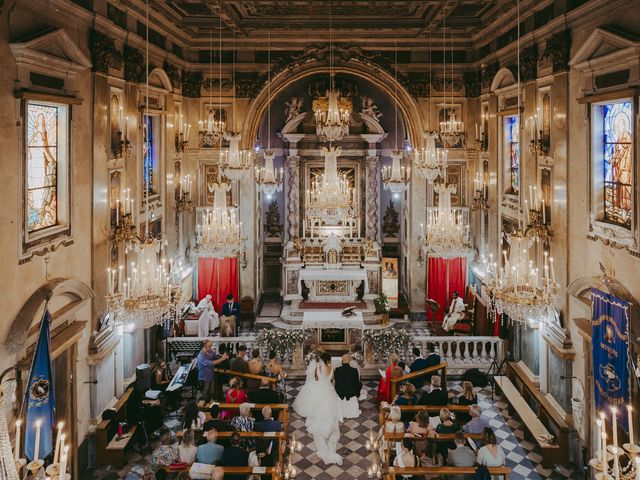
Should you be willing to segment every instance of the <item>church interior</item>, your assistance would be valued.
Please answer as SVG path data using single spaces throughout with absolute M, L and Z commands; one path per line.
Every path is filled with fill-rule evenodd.
M 0 179 L 11 202 L 0 213 L 0 296 L 5 314 L 0 329 L 0 478 L 56 480 L 273 479 L 569 479 L 640 480 L 640 187 L 634 182 L 640 171 L 640 3 L 636 0 L 0 0 Z M 327 367 L 327 420 L 339 411 L 330 457 L 322 452 L 322 437 L 300 405 L 322 378 Z

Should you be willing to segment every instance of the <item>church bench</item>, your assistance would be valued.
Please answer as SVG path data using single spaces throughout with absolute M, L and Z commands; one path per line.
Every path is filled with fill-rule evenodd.
M 463 405 L 451 404 L 453 405 L 439 406 L 416 405 L 404 406 L 399 406 L 401 412 L 418 412 L 424 410 L 431 413 L 439 413 L 442 408 L 446 408 L 453 413 L 469 413 L 470 405 Z M 388 408 L 382 408 L 379 413 L 379 419 L 381 427 L 386 422 L 390 409 Z
M 531 408 L 524 398 L 509 379 L 505 376 L 495 376 L 494 380 L 496 387 L 500 390 L 507 400 L 510 406 L 510 411 L 515 411 L 520 419 L 524 428 L 541 448 L 543 460 L 542 463 L 545 468 L 548 468 L 561 460 L 560 456 L 560 449 L 559 445 L 550 443 L 543 439 L 550 435 L 547 429 L 540 420 L 537 415 Z
M 436 466 L 434 467 L 415 467 L 411 468 L 407 467 L 390 467 L 387 479 L 390 480 L 395 480 L 397 476 L 400 479 L 404 475 L 430 475 L 434 476 L 471 475 L 475 474 L 477 467 L 456 467 Z M 511 472 L 511 469 L 507 467 L 488 467 L 489 473 L 503 479 L 507 480 Z
M 247 379 L 256 380 L 262 381 L 264 379 L 268 381 L 272 384 L 276 383 L 278 379 L 275 377 L 271 377 L 263 375 L 254 374 L 239 372 L 231 370 L 226 369 L 214 368 L 215 373 L 227 375 L 231 377 L 238 377 Z
M 225 474 L 229 474 L 246 475 L 247 477 L 253 474 L 267 475 L 274 479 L 280 478 L 279 468 L 275 467 L 237 467 L 221 466 Z M 178 473 L 182 472 L 189 473 L 191 466 L 172 467 L 171 466 L 161 469 L 168 473 Z
M 411 434 L 400 432 L 402 433 L 396 433 L 384 432 L 383 437 L 386 443 L 385 454 L 385 458 L 389 460 L 392 446 L 395 442 L 400 442 L 405 438 L 410 439 L 416 442 L 428 442 L 432 443 L 451 442 L 455 442 L 455 433 L 442 433 L 431 436 L 424 436 L 418 437 Z M 481 440 L 483 434 L 474 434 L 464 433 L 465 439 L 469 439 L 475 441 Z
M 124 451 L 133 437 L 136 430 L 136 426 L 130 426 L 128 433 L 119 440 L 116 439 L 117 425 L 116 428 L 111 427 L 112 423 L 116 425 L 127 420 L 127 405 L 133 389 L 129 388 L 125 392 L 116 402 L 111 409 L 115 412 L 115 418 L 102 420 L 97 426 L 95 431 L 96 439 L 96 461 L 97 465 L 113 465 L 119 467 L 123 467 L 126 463 L 124 457 Z
M 420 370 L 403 375 L 402 376 L 390 379 L 390 397 L 393 401 L 398 391 L 400 385 L 412 379 L 419 378 L 431 374 L 439 374 L 441 377 L 441 385 L 446 389 L 447 381 L 446 372 L 447 362 L 442 362 L 442 363 Z M 441 369 L 441 373 L 437 373 L 440 371 Z
M 277 418 L 284 426 L 288 425 L 289 417 L 289 405 L 285 404 L 259 404 L 249 403 L 250 407 L 252 411 L 261 411 L 264 406 L 269 406 L 274 414 L 274 418 Z M 238 410 L 241 404 L 212 402 L 206 405 L 201 405 L 199 409 L 205 411 L 205 415 L 208 421 L 210 417 L 209 411 L 212 405 L 217 404 L 220 408 L 221 411 L 228 410 Z

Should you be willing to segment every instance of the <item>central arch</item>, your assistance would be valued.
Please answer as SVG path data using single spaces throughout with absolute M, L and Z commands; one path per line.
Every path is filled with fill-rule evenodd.
M 421 148 L 423 141 L 424 123 L 417 102 L 391 74 L 380 67 L 371 66 L 354 60 L 333 67 L 333 73 L 354 76 L 362 79 L 374 86 L 390 98 L 394 98 L 397 90 L 398 106 L 403 119 L 409 140 L 414 148 Z M 330 70 L 328 65 L 313 60 L 295 68 L 286 68 L 272 79 L 271 94 L 272 99 L 290 86 L 308 77 L 318 74 L 329 74 Z M 268 85 L 266 84 L 250 104 L 243 124 L 242 133 L 244 148 L 253 148 L 253 139 L 257 138 L 259 128 L 269 103 Z

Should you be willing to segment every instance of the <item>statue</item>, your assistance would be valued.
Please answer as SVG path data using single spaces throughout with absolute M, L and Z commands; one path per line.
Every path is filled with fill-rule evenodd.
M 383 230 L 384 234 L 388 236 L 393 237 L 398 235 L 400 229 L 398 212 L 395 210 L 394 205 L 391 199 L 383 217 Z
M 289 101 L 285 102 L 286 110 L 285 108 L 286 118 L 285 123 L 290 121 L 290 120 L 298 115 L 302 112 L 303 106 L 303 101 L 302 97 L 292 97 Z
M 277 200 L 273 199 L 269 205 L 267 212 L 267 216 L 266 220 L 265 229 L 267 236 L 274 237 L 279 237 L 281 233 L 282 229 L 280 222 L 280 217 Z
M 382 115 L 378 108 L 374 103 L 373 98 L 365 96 L 361 96 L 361 113 L 370 117 L 377 121 Z

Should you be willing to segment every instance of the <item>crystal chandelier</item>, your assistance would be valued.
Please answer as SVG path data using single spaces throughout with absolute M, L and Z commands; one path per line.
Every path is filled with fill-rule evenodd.
M 471 249 L 467 239 L 468 227 L 461 212 L 454 211 L 451 207 L 451 194 L 455 193 L 456 189 L 455 184 L 447 185 L 443 182 L 434 184 L 434 190 L 438 194 L 439 202 L 437 210 L 428 213 L 426 233 L 423 224 L 421 224 L 421 241 L 427 254 L 432 257 L 451 258 L 455 257 L 466 256 L 470 253 Z
M 222 167 L 222 172 L 225 177 L 233 181 L 242 179 L 250 169 L 252 165 L 252 152 L 249 150 L 240 150 L 239 145 L 241 137 L 240 133 L 226 133 L 223 138 L 229 142 L 229 149 L 220 152 L 220 160 Z
M 260 191 L 269 198 L 277 192 L 281 192 L 283 188 L 284 173 L 283 168 L 275 169 L 273 165 L 273 161 L 274 155 L 272 151 L 264 151 L 264 167 L 256 167 L 256 180 L 259 191 Z
M 447 166 L 447 160 L 448 154 L 447 149 L 436 149 L 435 142 L 437 134 L 428 131 L 425 135 L 426 144 L 424 149 L 420 150 L 416 149 L 415 153 L 414 166 L 421 176 L 426 179 L 429 183 L 433 183 L 439 176 L 444 176 Z
M 210 192 L 214 194 L 214 203 L 213 208 L 208 208 L 203 211 L 201 222 L 196 228 L 196 253 L 203 257 L 224 258 L 238 256 L 242 249 L 244 241 L 242 229 L 242 222 L 238 222 L 235 208 L 226 206 L 226 194 L 232 186 L 227 182 L 209 183 L 208 188 Z
M 504 313 L 511 319 L 517 321 L 535 323 L 545 319 L 552 311 L 553 305 L 559 286 L 556 282 L 555 277 L 554 260 L 544 253 L 544 267 L 542 273 L 533 265 L 533 261 L 529 260 L 529 250 L 533 242 L 533 238 L 529 238 L 519 230 L 506 236 L 511 252 L 508 258 L 507 251 L 503 251 L 504 268 L 499 269 L 491 256 L 490 259 L 495 273 L 492 279 L 487 276 L 489 266 L 485 257 L 482 257 L 483 267 L 485 271 L 485 276 L 488 280 L 487 286 L 496 299 L 496 307 L 499 312 Z
M 220 143 L 226 132 L 226 123 L 222 118 L 222 112 L 220 111 L 217 118 L 215 109 L 211 105 L 207 113 L 207 118 L 205 122 L 199 120 L 199 127 L 200 147 L 212 147 L 215 145 Z
M 456 119 L 456 115 L 452 105 L 452 109 L 449 114 L 449 119 L 446 121 L 440 122 L 440 133 L 446 135 L 456 134 L 464 132 L 464 122 L 460 121 Z
M 329 219 L 334 222 L 338 222 L 354 216 L 353 211 L 355 204 L 355 190 L 350 185 L 349 179 L 344 175 L 338 175 L 337 158 L 341 151 L 341 147 L 323 147 L 321 153 L 325 160 L 325 167 L 324 172 L 311 182 L 311 188 L 306 191 L 305 209 L 309 218 Z
M 384 188 L 395 194 L 400 194 L 406 190 L 410 179 L 410 173 L 411 167 L 402 165 L 401 163 L 403 152 L 402 150 L 393 150 L 392 155 L 392 166 L 384 166 L 382 170 L 383 184 Z

